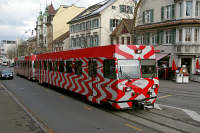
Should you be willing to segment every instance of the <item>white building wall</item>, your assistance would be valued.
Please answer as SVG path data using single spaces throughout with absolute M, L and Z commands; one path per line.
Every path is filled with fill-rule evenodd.
M 118 0 L 115 2 L 110 6 L 103 11 L 101 13 L 101 28 L 102 26 L 101 31 L 101 45 L 106 45 L 110 44 L 110 33 L 111 35 L 112 31 L 110 31 L 110 19 L 120 19 L 122 20 L 124 18 L 128 19 L 132 19 L 133 18 L 133 14 L 121 13 L 120 12 L 120 5 L 126 5 L 133 6 L 134 4 L 132 0 Z M 117 7 L 114 9 L 112 9 L 112 5 L 113 6 Z M 134 10 L 133 11 L 134 13 Z

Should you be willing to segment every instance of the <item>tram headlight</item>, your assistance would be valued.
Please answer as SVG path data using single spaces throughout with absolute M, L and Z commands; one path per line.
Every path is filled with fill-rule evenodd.
M 137 54 L 141 54 L 142 52 L 142 50 L 140 49 L 136 49 L 135 52 Z
M 154 89 L 158 88 L 158 84 L 154 84 L 152 87 L 152 89 Z
M 124 92 L 128 92 L 132 91 L 132 88 L 130 87 L 125 87 L 124 90 Z

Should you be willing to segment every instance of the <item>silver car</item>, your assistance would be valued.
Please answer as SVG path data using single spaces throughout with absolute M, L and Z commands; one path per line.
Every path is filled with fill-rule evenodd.
M 13 79 L 13 72 L 9 69 L 3 69 L 5 70 L 1 70 L 0 73 L 0 79 Z

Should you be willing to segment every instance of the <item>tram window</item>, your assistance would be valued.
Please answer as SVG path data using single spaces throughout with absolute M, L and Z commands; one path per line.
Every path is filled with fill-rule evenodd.
M 97 73 L 97 62 L 95 61 L 89 61 L 88 64 L 88 72 L 89 76 L 94 77 L 96 77 Z
M 64 61 L 60 61 L 59 64 L 59 70 L 60 72 L 64 72 Z
M 51 71 L 52 71 L 52 62 L 50 60 L 48 63 L 48 70 Z
M 33 68 L 35 68 L 35 63 L 37 62 L 33 61 Z
M 58 68 L 57 65 L 57 61 L 54 61 L 53 64 L 54 71 L 55 71 L 59 70 L 56 68 Z
M 39 69 L 42 69 L 42 63 L 43 62 L 39 61 Z
M 115 63 L 115 60 L 109 59 L 105 59 L 103 65 L 104 77 L 107 78 L 116 79 Z
M 82 73 L 82 62 L 80 61 L 76 61 L 75 64 L 75 74 L 81 75 Z
M 44 61 L 44 70 L 47 70 L 47 63 L 48 62 Z
M 72 61 L 66 61 L 66 73 L 72 73 Z
M 141 66 L 142 74 L 143 78 L 156 77 L 156 61 L 154 60 L 141 60 Z

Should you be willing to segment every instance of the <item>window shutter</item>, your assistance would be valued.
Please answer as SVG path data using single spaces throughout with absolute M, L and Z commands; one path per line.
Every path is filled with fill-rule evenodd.
M 172 43 L 175 44 L 176 40 L 176 29 L 173 29 L 172 32 Z
M 161 7 L 161 21 L 165 20 L 164 19 L 164 7 Z
M 147 36 L 147 44 L 150 45 L 150 33 L 148 31 Z
M 113 26 L 112 28 L 113 24 L 113 19 L 110 19 L 110 30 L 112 33 L 113 30 Z
M 157 32 L 156 41 L 156 43 L 159 43 L 159 32 Z
M 159 31 L 158 37 L 159 35 L 159 41 L 158 39 L 159 42 L 157 43 L 162 44 L 163 43 L 164 33 L 163 31 Z
M 173 3 L 172 8 L 172 13 L 171 16 L 172 14 L 171 18 L 174 19 L 175 17 L 175 5 Z
M 145 22 L 145 12 L 143 12 L 143 25 Z
M 122 13 L 123 12 L 123 8 L 121 4 L 120 6 L 120 13 Z
M 154 20 L 154 10 L 152 8 L 151 13 L 151 22 L 155 21 Z
M 161 31 L 161 44 L 165 43 L 164 42 L 164 33 L 165 32 Z
M 133 8 L 131 7 L 129 7 L 129 13 L 132 14 L 133 12 Z

